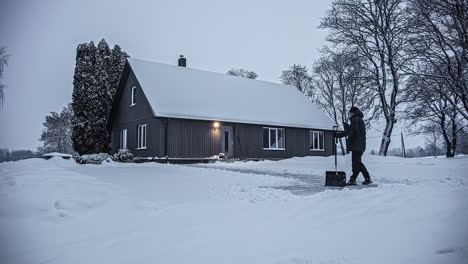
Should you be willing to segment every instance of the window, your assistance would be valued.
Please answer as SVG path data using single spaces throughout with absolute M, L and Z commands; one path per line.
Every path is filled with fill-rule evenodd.
M 322 131 L 311 131 L 309 132 L 310 146 L 310 150 L 324 151 L 324 132 Z
M 136 86 L 133 86 L 131 89 L 131 105 L 129 106 L 132 106 L 136 104 Z
M 121 129 L 120 132 L 120 143 L 119 148 L 122 149 L 126 149 L 127 147 L 127 129 Z
M 137 128 L 137 149 L 146 149 L 146 124 L 142 125 L 139 125 Z
M 272 150 L 285 150 L 285 132 L 283 128 L 272 128 L 264 127 L 263 130 L 263 149 Z

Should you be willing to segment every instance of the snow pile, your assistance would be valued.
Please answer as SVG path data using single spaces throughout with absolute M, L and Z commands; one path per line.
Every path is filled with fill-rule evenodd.
M 6 239 L 0 248 L 0 263 L 204 263 L 393 263 L 466 263 L 468 256 L 468 174 L 468 157 L 403 159 L 366 156 L 364 160 L 379 186 L 375 188 L 358 189 L 331 189 L 311 195 L 297 196 L 276 187 L 300 184 L 299 180 L 280 176 L 260 175 L 256 172 L 308 174 L 312 177 L 323 177 L 323 172 L 333 166 L 333 158 L 309 157 L 278 161 L 222 163 L 211 165 L 218 168 L 199 168 L 167 164 L 155 164 L 105 163 L 101 166 L 80 166 L 71 160 L 57 159 L 48 160 L 34 159 L 0 164 L 0 236 Z M 350 157 L 339 157 L 340 168 L 348 171 Z M 229 171 L 236 169 L 245 173 Z
M 69 170 L 78 165 L 72 160 L 66 160 L 54 158 L 48 161 L 37 159 L 6 164 L 2 169 L 2 187 L 0 195 L 3 202 L 0 208 L 0 215 L 4 215 L 28 218 L 33 217 L 44 218 L 58 216 L 63 217 L 71 215 L 75 212 L 87 211 L 104 206 L 113 194 L 113 190 L 109 190 L 109 184 L 105 183 L 99 182 L 93 177 L 76 173 Z M 16 170 L 17 166 L 21 166 L 21 170 Z
M 50 152 L 52 153 L 47 153 L 42 155 L 43 158 L 48 159 L 54 157 L 60 157 L 65 159 L 69 159 L 73 156 L 69 154 L 60 153 L 56 152 Z

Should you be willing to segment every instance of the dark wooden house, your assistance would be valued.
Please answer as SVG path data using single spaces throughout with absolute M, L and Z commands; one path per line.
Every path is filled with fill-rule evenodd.
M 333 122 L 311 102 L 295 88 L 290 86 L 193 69 L 185 67 L 186 59 L 181 56 L 178 66 L 133 59 L 128 59 L 125 65 L 107 124 L 112 136 L 112 152 L 125 148 L 131 150 L 135 156 L 158 158 L 189 159 L 201 159 L 220 155 L 229 158 L 276 159 L 298 156 L 325 156 L 333 154 Z

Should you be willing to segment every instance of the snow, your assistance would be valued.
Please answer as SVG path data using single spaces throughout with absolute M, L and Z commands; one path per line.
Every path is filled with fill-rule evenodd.
M 333 168 L 333 157 L 305 157 L 278 161 L 219 163 L 205 165 L 211 168 L 151 163 L 135 164 L 109 162 L 101 165 L 78 165 L 74 161 L 54 158 L 49 160 L 33 159 L 0 164 L 0 263 L 285 263 L 468 263 L 468 174 L 468 157 L 403 159 L 394 157 L 363 156 L 377 187 L 360 189 L 325 189 L 305 195 L 296 195 L 279 187 L 301 185 L 302 181 L 293 175 L 306 175 L 323 180 L 324 171 Z M 339 157 L 339 168 L 350 172 L 350 156 Z
M 129 58 L 128 61 L 138 80 L 156 116 L 166 117 L 247 123 L 257 124 L 332 130 L 335 123 L 294 87 L 257 80 L 210 72 L 189 68 Z M 283 107 L 286 105 L 294 105 L 294 109 Z

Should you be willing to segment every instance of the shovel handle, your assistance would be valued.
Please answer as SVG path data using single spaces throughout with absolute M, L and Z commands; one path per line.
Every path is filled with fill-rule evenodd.
M 335 164 L 335 173 L 337 170 L 337 143 L 338 139 L 337 134 L 338 126 L 334 125 L 336 126 L 333 126 L 334 134 L 334 148 Z

